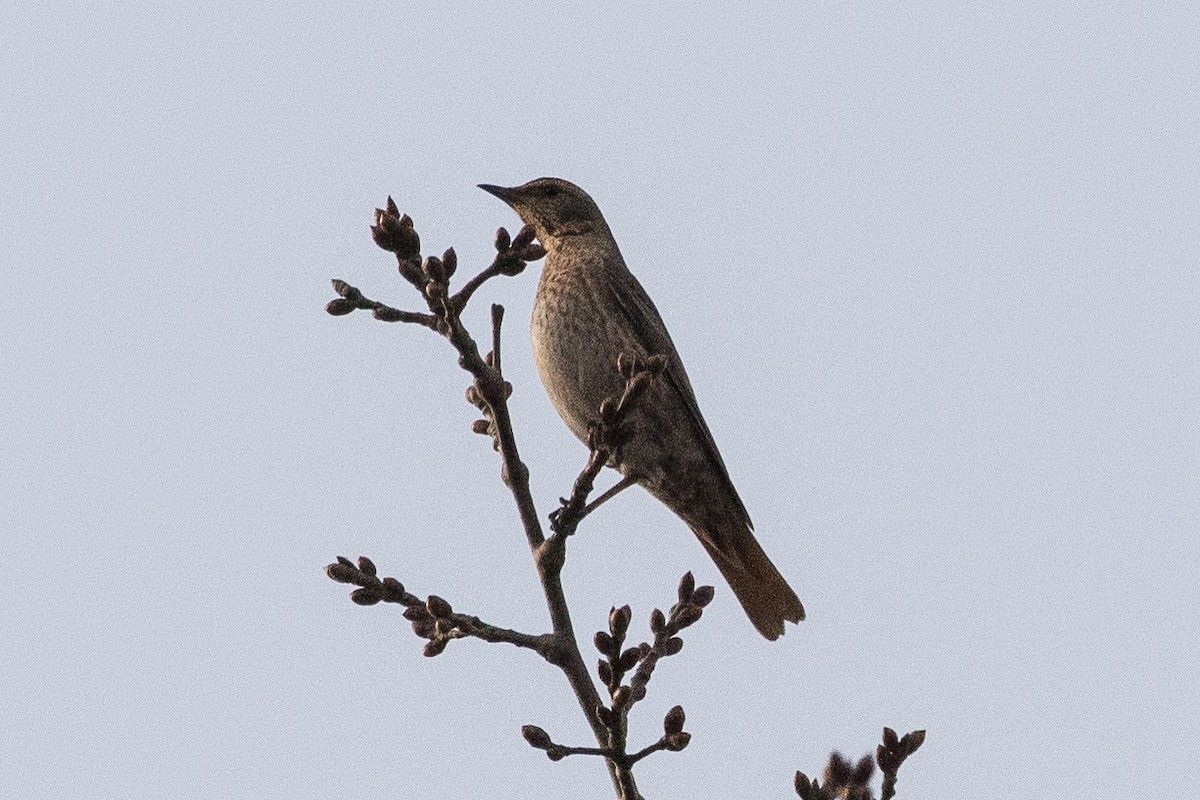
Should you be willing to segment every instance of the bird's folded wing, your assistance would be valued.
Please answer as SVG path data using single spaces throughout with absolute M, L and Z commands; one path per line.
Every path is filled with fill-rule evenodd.
M 714 439 L 701 413 L 688 377 L 664 323 L 652 301 L 633 275 L 623 264 L 617 267 L 625 272 L 621 279 L 604 281 L 604 285 L 613 293 L 615 304 L 621 310 L 629 324 L 628 330 L 633 331 L 646 355 L 666 354 L 673 356 L 664 375 L 666 384 L 687 411 L 691 423 L 699 438 L 704 444 L 706 455 L 717 470 L 730 496 L 737 506 L 747 526 L 753 530 L 753 524 L 732 482 Z

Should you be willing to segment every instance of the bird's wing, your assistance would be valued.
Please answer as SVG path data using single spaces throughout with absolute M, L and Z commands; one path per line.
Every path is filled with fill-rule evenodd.
M 681 360 L 655 305 L 631 272 L 623 264 L 617 267 L 625 273 L 622 279 L 605 281 L 605 285 L 612 291 L 615 300 L 629 324 L 628 329 L 634 332 L 646 353 L 650 355 L 664 354 L 672 357 L 664 375 L 666 383 L 685 409 L 696 433 L 704 444 L 707 457 L 717 470 L 748 527 L 753 528 L 753 524 L 732 482 L 714 439 L 701 413 L 688 377 Z

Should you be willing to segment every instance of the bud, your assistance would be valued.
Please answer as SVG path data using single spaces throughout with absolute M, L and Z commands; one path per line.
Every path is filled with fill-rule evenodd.
M 532 725 L 523 725 L 521 729 L 522 735 L 525 739 L 532 747 L 543 750 L 547 749 L 553 745 L 552 741 L 548 734 L 538 726 Z
M 423 605 L 412 605 L 406 607 L 402 614 L 404 618 L 410 621 L 428 620 L 432 621 L 433 618 Z
M 502 227 L 497 229 L 494 242 L 497 252 L 502 252 L 508 249 L 511 243 L 511 238 L 506 228 Z
M 358 559 L 358 568 L 365 574 L 373 577 L 377 575 L 377 569 L 373 562 L 366 556 L 360 556 Z
M 512 241 L 512 249 L 520 251 L 532 243 L 536 236 L 536 231 L 532 225 L 526 224 L 522 228 L 517 235 Z
M 692 599 L 692 604 L 697 607 L 702 608 L 706 607 L 713 599 L 715 592 L 714 587 L 710 585 L 706 585 L 697 588 L 694 593 Z
M 426 602 L 426 607 L 429 613 L 436 619 L 444 619 L 452 617 L 453 613 L 451 605 L 445 600 L 435 595 L 430 595 Z
M 662 646 L 662 656 L 672 656 L 680 652 L 683 647 L 683 640 L 678 637 L 671 637 L 664 642 Z
M 393 577 L 385 577 L 382 582 L 382 587 L 384 595 L 384 599 L 395 602 L 402 602 L 405 591 L 404 587 L 398 580 Z
M 348 314 L 356 310 L 357 304 L 344 298 L 338 298 L 328 302 L 325 308 L 327 313 L 333 316 L 340 316 Z
M 650 618 L 650 626 L 651 632 L 657 635 L 659 633 L 666 627 L 666 619 L 662 611 L 658 609 L 654 609 Z
M 852 771 L 851 765 L 840 753 L 835 751 L 831 754 L 826 766 L 824 774 L 824 781 L 826 786 L 844 786 L 850 782 Z
M 630 606 L 626 605 L 618 609 L 614 607 L 610 612 L 609 623 L 611 632 L 614 638 L 618 641 L 622 641 L 624 638 L 631 620 L 631 610 Z
M 447 279 L 453 276 L 457 268 L 457 258 L 455 250 L 451 247 L 444 251 L 442 260 L 445 271 L 445 275 Z
M 906 734 L 900 739 L 900 744 L 903 749 L 905 757 L 910 755 L 918 750 L 926 739 L 926 730 L 916 730 Z
M 860 759 L 854 767 L 850 780 L 850 784 L 861 786 L 867 784 L 873 775 L 875 767 L 875 763 L 869 754 Z
M 423 649 L 423 655 L 426 657 L 434 657 L 444 651 L 448 643 L 449 639 L 438 639 L 427 642 Z
M 435 624 L 430 618 L 421 618 L 411 622 L 411 626 L 415 634 L 421 638 L 429 639 L 433 639 L 435 635 Z
M 611 635 L 603 631 L 598 631 L 594 637 L 594 644 L 596 648 L 601 654 L 610 655 L 615 651 L 615 644 Z
M 356 604 L 364 606 L 368 606 L 376 604 L 382 599 L 382 591 L 377 587 L 363 587 L 352 592 L 350 598 Z
M 610 663 L 605 660 L 600 660 L 597 667 L 597 671 L 600 679 L 605 686 L 611 685 L 612 681 L 613 675 Z
M 679 602 L 684 604 L 689 603 L 695 590 L 695 581 L 692 573 L 688 570 L 682 577 L 679 583 L 677 595 Z
M 617 665 L 621 671 L 626 672 L 633 669 L 642 658 L 642 650 L 638 647 L 632 647 L 627 649 L 620 655 Z
M 803 772 L 797 771 L 794 783 L 795 790 L 798 796 L 803 800 L 818 800 L 812 784 Z
M 419 253 L 420 241 L 409 215 L 398 216 L 395 204 L 389 200 L 387 211 L 375 209 L 374 224 L 371 228 L 373 238 L 377 245 L 383 249 L 393 252 L 400 258 L 409 258 Z
M 424 274 L 432 281 L 439 283 L 445 283 L 447 278 L 446 269 L 442 259 L 435 256 L 429 256 L 423 261 L 421 269 Z
M 673 752 L 679 752 L 686 748 L 690 742 L 691 734 L 683 731 L 677 733 L 671 734 L 664 737 L 664 741 L 666 745 L 666 749 Z
M 339 562 L 327 565 L 325 569 L 328 577 L 340 583 L 352 583 L 357 579 L 358 569 L 351 564 L 340 561 Z
M 894 730 L 889 727 L 883 727 L 882 740 L 885 747 L 890 750 L 897 749 L 899 742 L 898 736 Z
M 668 735 L 682 731 L 685 720 L 685 712 L 681 706 L 676 705 L 667 713 L 664 719 L 664 732 Z
M 491 433 L 491 423 L 486 419 L 477 419 L 472 424 L 472 431 L 477 434 L 488 435 Z

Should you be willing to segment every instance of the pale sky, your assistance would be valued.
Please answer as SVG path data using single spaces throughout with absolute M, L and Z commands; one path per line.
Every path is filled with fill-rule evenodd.
M 464 276 L 487 264 L 496 226 L 519 227 L 514 213 L 474 186 L 560 175 L 590 191 L 675 338 L 705 415 L 766 549 L 803 599 L 810 619 L 773 644 L 758 637 L 688 529 L 641 490 L 628 491 L 582 527 L 564 576 L 586 657 L 611 605 L 632 604 L 636 637 L 688 568 L 718 593 L 680 655 L 662 663 L 632 721 L 632 745 L 654 741 L 667 708 L 684 705 L 692 746 L 643 761 L 635 773 L 646 797 L 790 797 L 793 772 L 819 773 L 831 748 L 855 757 L 875 748 L 882 726 L 930 732 L 900 776 L 900 798 L 1190 795 L 1195 783 L 1189 748 L 1200 712 L 1200 323 L 1200 54 L 1200 9 L 1193 3 L 658 4 L 650 11 L 556 4 L 35 4 L 18 0 L 0 12 L 0 257 L 9 293 L 0 320 L 0 525 L 8 575 L 0 591 L 0 796 L 18 798 L 612 797 L 602 763 L 578 756 L 553 764 L 519 738 L 521 724 L 539 724 L 564 744 L 593 744 L 562 676 L 527 652 L 467 640 L 428 660 L 396 607 L 355 608 L 321 570 L 336 555 L 368 555 L 417 594 L 435 593 L 493 623 L 541 633 L 549 627 L 528 552 L 489 441 L 471 433 L 466 379 L 448 345 L 423 328 L 325 315 L 332 276 L 403 308 L 420 304 L 368 236 L 372 210 L 390 194 L 415 220 L 429 254 L 455 246 Z M 483 339 L 490 302 L 508 308 L 505 359 L 519 439 L 543 516 L 569 488 L 587 453 L 555 415 L 530 364 L 528 323 L 538 266 L 478 294 L 468 324 Z

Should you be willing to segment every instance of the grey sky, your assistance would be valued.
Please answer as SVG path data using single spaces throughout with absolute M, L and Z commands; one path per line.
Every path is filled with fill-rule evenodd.
M 638 632 L 688 568 L 719 594 L 678 657 L 663 663 L 633 724 L 635 741 L 652 741 L 672 704 L 686 707 L 692 746 L 646 760 L 637 775 L 647 797 L 790 797 L 793 771 L 818 772 L 832 747 L 857 757 L 875 745 L 881 726 L 929 729 L 927 744 L 901 772 L 901 797 L 1185 796 L 1195 783 L 1184 750 L 1199 715 L 1200 333 L 1196 263 L 1200 245 L 1200 12 L 1194 4 L 790 4 L 566 10 L 559 4 L 114 5 L 17 3 L 0 12 L 0 258 L 9 292 L 0 320 L 0 528 L 9 570 L 0 592 L 0 797 L 318 797 L 355 793 L 451 797 L 610 796 L 601 764 L 577 757 L 554 765 L 519 739 L 520 724 L 537 723 L 568 744 L 588 741 L 562 678 L 523 652 L 465 641 L 430 661 L 395 609 L 353 607 L 320 570 L 336 554 L 368 554 L 417 594 L 436 593 L 491 621 L 539 632 L 547 625 L 532 567 L 488 442 L 468 431 L 473 414 L 450 347 L 424 329 L 325 316 L 330 277 L 343 277 L 379 299 L 415 306 L 366 228 L 388 193 L 415 219 L 429 253 L 454 245 L 465 273 L 486 264 L 495 227 L 517 228 L 516 215 L 474 186 L 559 174 L 591 192 L 673 333 L 706 416 L 765 547 L 802 597 L 811 618 L 774 645 L 759 639 L 685 526 L 640 491 L 626 493 L 573 540 L 566 577 L 578 629 L 590 638 L 613 604 L 631 603 Z M 480 294 L 470 321 L 483 336 L 488 302 L 507 305 L 506 357 L 519 436 L 545 514 L 587 458 L 552 410 L 530 365 L 527 325 L 537 267 Z

